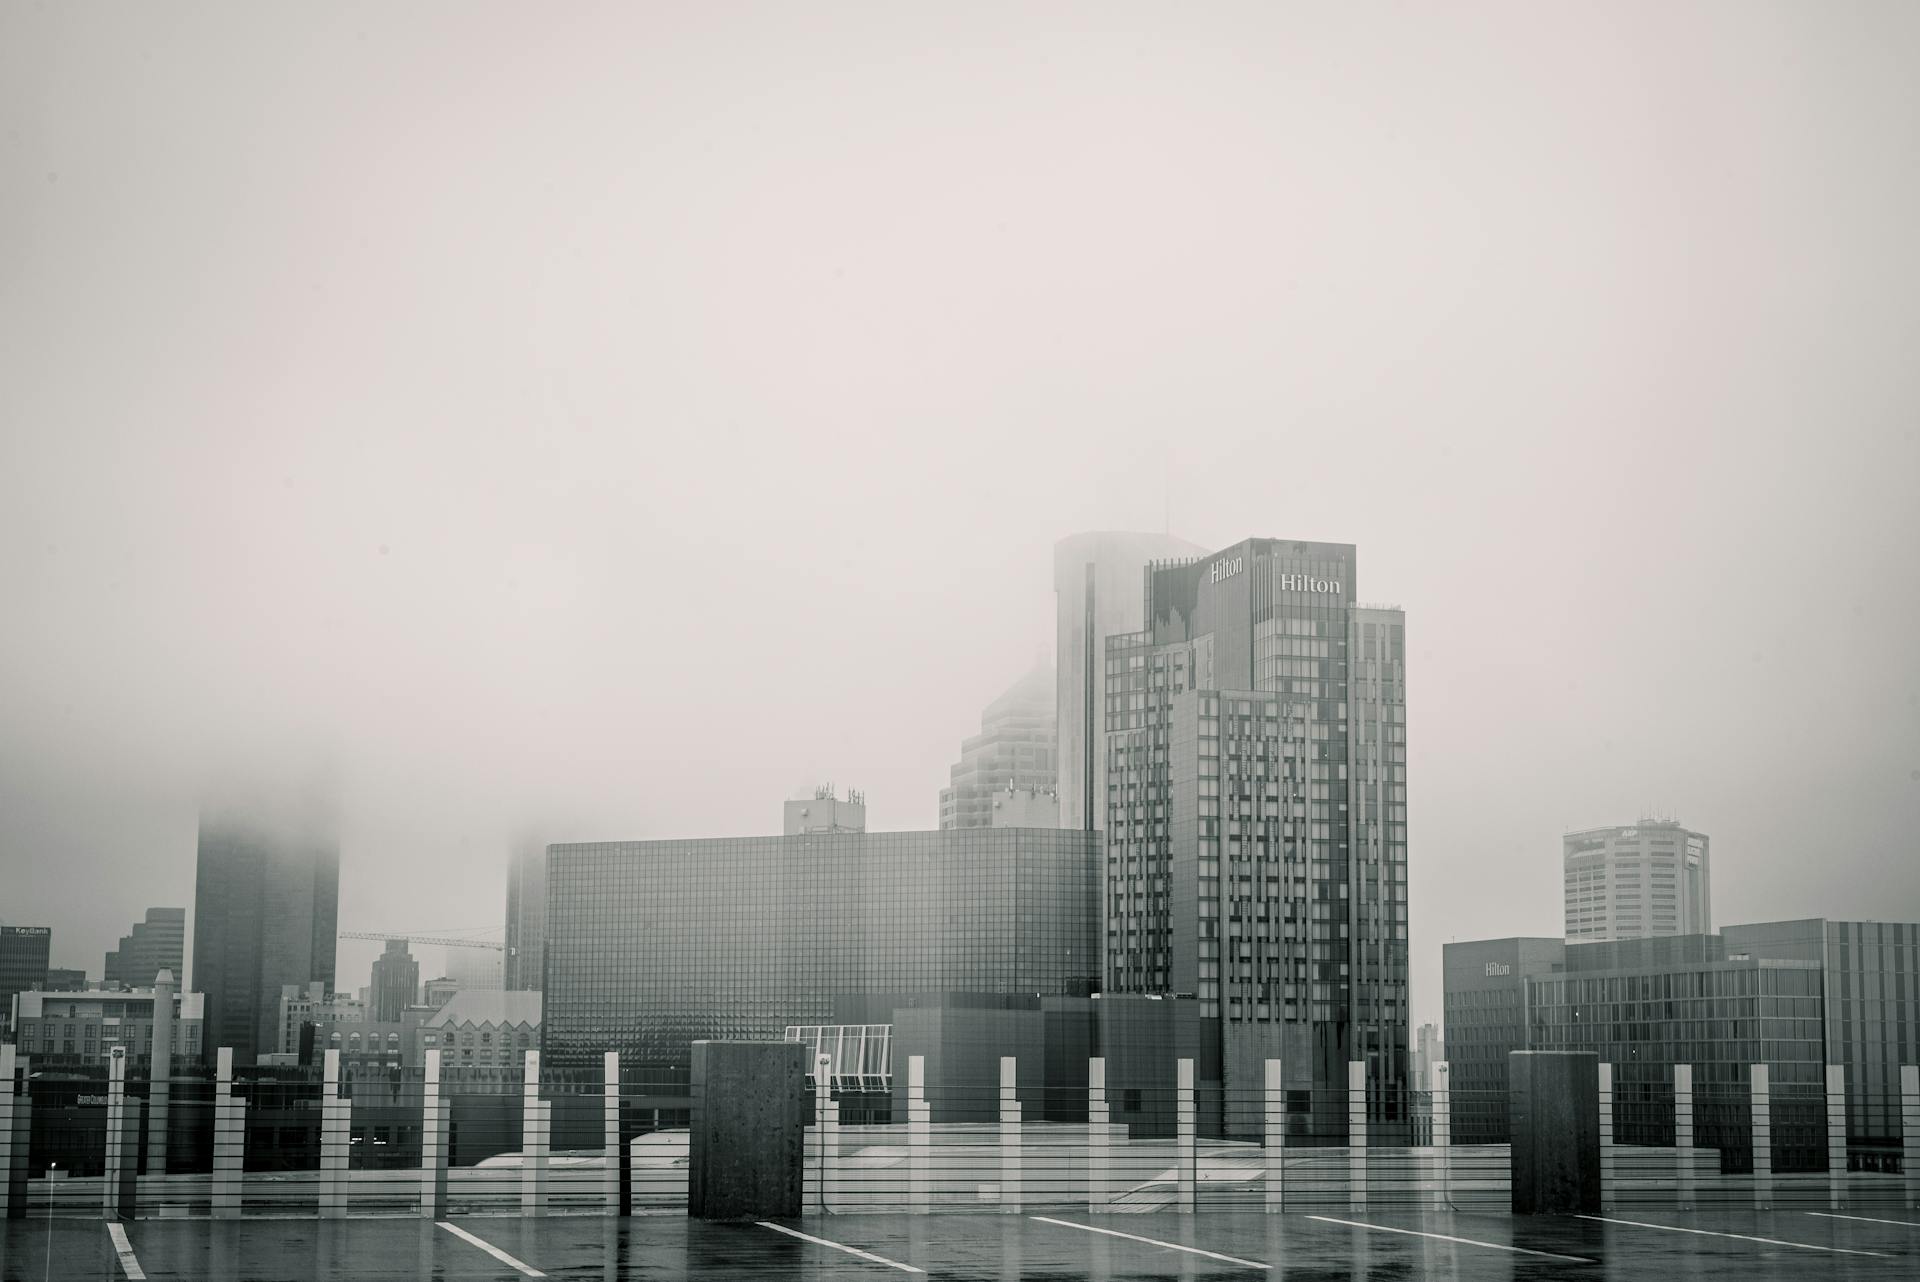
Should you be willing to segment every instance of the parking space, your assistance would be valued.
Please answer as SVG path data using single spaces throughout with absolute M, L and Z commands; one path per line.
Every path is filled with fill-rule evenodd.
M 1017 1214 L 814 1216 L 764 1223 L 709 1224 L 673 1214 L 615 1220 L 592 1216 L 353 1219 L 147 1220 L 118 1226 L 80 1219 L 8 1222 L 0 1232 L 0 1282 L 64 1279 L 203 1279 L 207 1282 L 343 1279 L 362 1282 L 430 1277 L 456 1282 L 537 1277 L 583 1279 L 879 1279 L 906 1276 L 1022 1282 L 1026 1279 L 1271 1278 L 1320 1279 L 1387 1277 L 1501 1282 L 1508 1279 L 1728 1279 L 1740 1282 L 1804 1282 L 1810 1278 L 1908 1279 L 1920 1271 L 1920 1217 L 1793 1211 L 1611 1214 L 1603 1217 L 1539 1217 L 1384 1210 L 1303 1214 Z

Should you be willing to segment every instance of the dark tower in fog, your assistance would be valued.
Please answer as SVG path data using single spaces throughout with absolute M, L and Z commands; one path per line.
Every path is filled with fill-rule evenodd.
M 235 807 L 203 809 L 200 819 L 196 871 L 192 984 L 205 998 L 205 1047 L 232 1046 L 236 1064 L 250 1064 L 277 1045 L 278 1002 L 283 984 L 303 988 L 315 980 L 334 989 L 339 850 L 330 815 L 318 812 Z
M 408 950 L 408 941 L 404 939 L 386 940 L 385 951 L 372 965 L 368 1019 L 378 1022 L 399 1022 L 405 1010 L 417 1001 L 419 993 L 419 966 Z
M 545 885 L 546 867 L 546 846 L 533 836 L 523 836 L 514 842 L 509 861 L 505 932 L 504 988 L 509 991 L 542 991 L 543 973 L 546 903 Z

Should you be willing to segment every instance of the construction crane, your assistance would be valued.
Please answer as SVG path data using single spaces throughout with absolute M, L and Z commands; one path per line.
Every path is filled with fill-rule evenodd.
M 381 941 L 396 940 L 408 944 L 415 943 L 432 946 L 485 949 L 505 952 L 506 944 L 498 941 L 412 934 L 399 932 L 339 931 L 337 935 L 338 939 Z

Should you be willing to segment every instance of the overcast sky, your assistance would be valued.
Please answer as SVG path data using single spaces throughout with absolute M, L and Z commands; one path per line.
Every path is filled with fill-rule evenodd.
M 635 838 L 777 832 L 781 798 L 817 780 L 864 788 L 875 828 L 936 827 L 938 789 L 983 706 L 1052 647 L 1051 543 L 1084 528 L 1165 528 L 1212 548 L 1255 535 L 1357 543 L 1359 598 L 1407 608 L 1415 1017 L 1439 1019 L 1438 952 L 1445 939 L 1560 931 L 1560 833 L 1664 809 L 1712 836 L 1718 923 L 1802 915 L 1920 919 L 1920 502 L 1920 7 L 1908 3 L 1491 5 L 89 5 L 0 6 L 0 918 L 54 927 L 53 961 L 89 970 L 147 905 L 192 903 L 196 798 L 238 767 L 329 754 L 343 777 L 342 928 L 421 930 L 498 923 L 509 832 L 532 820 L 557 837 Z M 373 945 L 341 947 L 340 985 L 363 985 Z

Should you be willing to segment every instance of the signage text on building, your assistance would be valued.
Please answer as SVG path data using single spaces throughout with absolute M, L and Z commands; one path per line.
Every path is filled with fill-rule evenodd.
M 1319 578 L 1300 573 L 1283 573 L 1278 575 L 1278 590 L 1328 594 L 1339 594 L 1342 589 L 1341 581 Z
M 1210 582 L 1219 582 L 1244 570 L 1244 556 L 1221 557 L 1210 565 Z
M 1487 962 L 1485 968 L 1485 973 L 1487 977 L 1506 976 L 1511 974 L 1511 965 L 1498 962 Z

